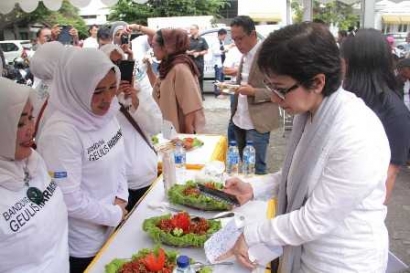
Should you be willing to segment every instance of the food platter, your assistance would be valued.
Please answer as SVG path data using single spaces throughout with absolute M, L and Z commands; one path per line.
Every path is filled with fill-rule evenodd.
M 214 85 L 218 87 L 222 93 L 229 94 L 234 94 L 237 92 L 235 92 L 240 86 L 241 85 L 231 84 L 229 83 L 216 81 L 214 84 Z
M 143 230 L 148 233 L 148 234 L 155 243 L 160 243 L 177 247 L 203 247 L 204 243 L 210 236 L 221 228 L 221 221 L 210 220 L 200 217 L 193 217 L 184 211 L 173 215 L 169 214 L 145 219 L 143 223 Z
M 182 145 L 186 151 L 190 151 L 201 147 L 204 145 L 204 142 L 196 137 L 186 137 L 181 139 L 177 138 L 171 141 L 175 146 L 179 141 L 180 143 L 181 141 Z
M 226 211 L 232 209 L 232 205 L 227 202 L 216 200 L 201 193 L 197 188 L 197 183 L 191 180 L 182 185 L 173 185 L 168 191 L 168 198 L 170 203 L 182 205 L 206 211 Z M 223 189 L 223 184 L 215 182 L 204 183 L 205 186 L 211 187 L 217 189 Z

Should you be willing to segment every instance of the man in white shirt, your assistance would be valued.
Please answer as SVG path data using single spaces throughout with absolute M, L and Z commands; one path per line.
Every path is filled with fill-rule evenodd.
M 255 174 L 266 174 L 266 153 L 269 142 L 270 135 L 270 131 L 277 128 L 279 117 L 278 106 L 271 101 L 271 91 L 267 89 L 264 83 L 264 76 L 259 70 L 258 66 L 254 61 L 261 43 L 258 43 L 254 21 L 248 16 L 238 16 L 232 20 L 231 27 L 231 35 L 239 51 L 243 54 L 237 77 L 237 83 L 241 85 L 235 92 L 234 100 L 231 109 L 235 135 L 236 140 L 241 157 L 242 153 L 247 141 L 251 140 L 256 151 L 255 170 Z
M 213 45 L 212 46 L 213 61 L 214 65 L 215 77 L 215 81 L 224 82 L 223 64 L 226 58 L 226 52 L 228 51 L 228 47 L 224 43 L 225 37 L 226 39 L 227 32 L 226 30 L 222 28 L 222 29 L 218 30 L 218 35 L 217 39 Z M 219 89 L 215 84 L 214 88 L 214 92 L 215 96 L 216 97 L 221 94 L 221 93 Z
M 99 47 L 99 45 L 97 39 L 97 34 L 99 27 L 95 24 L 90 26 L 88 31 L 90 35 L 91 36 L 86 39 L 85 39 L 83 44 L 83 48 L 94 48 L 98 49 Z

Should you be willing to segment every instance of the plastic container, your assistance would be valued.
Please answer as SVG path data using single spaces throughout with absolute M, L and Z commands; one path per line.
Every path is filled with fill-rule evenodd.
M 186 165 L 186 152 L 184 148 L 183 147 L 181 142 L 177 142 L 174 152 L 174 157 L 176 173 L 176 180 L 178 184 L 183 184 L 185 183 Z
M 162 154 L 162 159 L 163 179 L 165 192 L 167 192 L 171 187 L 177 183 L 176 174 L 176 170 L 174 158 L 172 150 L 164 150 Z
M 242 172 L 245 177 L 250 177 L 254 175 L 255 173 L 255 164 L 256 154 L 255 150 L 253 146 L 253 141 L 249 140 L 248 140 L 246 145 L 243 151 L 242 171 Z
M 173 273 L 195 273 L 195 271 L 191 268 L 190 263 L 190 258 L 184 255 L 180 255 L 177 259 L 177 265 L 175 269 L 174 268 Z
M 233 176 L 238 175 L 239 169 L 239 162 L 240 160 L 239 151 L 236 145 L 236 141 L 232 141 L 229 143 L 229 147 L 227 152 L 226 161 L 226 171 L 229 176 Z

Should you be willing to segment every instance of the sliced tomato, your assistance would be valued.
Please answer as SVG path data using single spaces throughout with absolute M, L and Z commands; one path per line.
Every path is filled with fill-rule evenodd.
M 188 214 L 183 212 L 181 213 L 179 213 L 173 216 L 171 220 L 172 225 L 176 228 L 180 228 L 185 232 L 189 230 L 190 222 L 190 218 Z
M 165 264 L 165 260 L 166 258 L 164 250 L 161 247 L 158 252 L 158 257 L 156 257 L 154 253 L 151 253 L 145 256 L 142 260 L 142 262 L 148 270 L 155 272 L 157 272 L 163 269 Z

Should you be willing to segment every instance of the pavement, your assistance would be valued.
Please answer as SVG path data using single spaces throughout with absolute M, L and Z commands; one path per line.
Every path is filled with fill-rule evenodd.
M 406 264 L 410 266 L 410 168 L 403 167 L 397 178 L 391 199 L 388 204 L 388 212 L 386 220 L 386 224 L 389 232 L 390 246 L 390 251 L 394 253 L 398 258 Z M 204 105 L 207 124 L 205 128 L 205 133 L 220 134 L 226 135 L 227 127 L 230 115 L 229 100 L 228 96 L 224 99 L 215 98 L 214 95 L 209 93 L 205 97 Z M 283 162 L 287 141 L 290 131 L 286 131 L 281 127 L 271 132 L 271 135 L 268 153 L 268 166 L 270 173 L 279 170 Z M 205 85 L 205 88 L 209 88 L 209 85 Z

